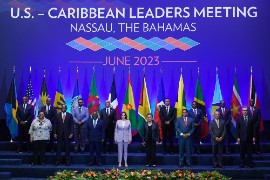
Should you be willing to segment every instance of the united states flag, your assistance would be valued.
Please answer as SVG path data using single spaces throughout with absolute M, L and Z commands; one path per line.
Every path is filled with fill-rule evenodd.
M 26 91 L 26 96 L 28 99 L 28 104 L 30 104 L 34 106 L 34 114 L 36 114 L 36 98 L 34 97 L 33 86 L 32 88 L 31 78 L 31 74 L 30 72 L 29 79 Z

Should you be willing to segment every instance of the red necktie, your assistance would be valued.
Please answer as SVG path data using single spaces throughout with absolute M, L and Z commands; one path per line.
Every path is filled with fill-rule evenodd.
M 225 115 L 225 109 L 223 107 L 222 111 L 224 117 Z
M 63 123 L 64 123 L 66 116 L 67 115 L 63 114 L 62 119 L 63 119 Z
M 187 120 L 185 116 L 184 118 L 184 123 L 186 127 L 187 125 Z
M 252 116 L 253 116 L 254 110 L 253 106 L 251 109 Z

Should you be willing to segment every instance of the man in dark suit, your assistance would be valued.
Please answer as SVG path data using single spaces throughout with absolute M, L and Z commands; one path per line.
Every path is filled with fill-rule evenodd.
M 66 112 L 67 108 L 66 104 L 62 105 L 61 110 L 62 112 L 56 114 L 56 118 L 54 122 L 54 136 L 56 140 L 57 138 L 57 146 L 56 161 L 56 165 L 59 165 L 61 161 L 61 150 L 63 141 L 64 141 L 65 157 L 65 162 L 68 167 L 70 164 L 70 149 L 69 144 L 70 146 L 70 140 L 73 136 L 74 129 L 73 124 L 73 117 L 71 113 Z
M 170 106 L 170 100 L 171 99 L 167 98 L 165 100 L 165 106 L 162 106 L 160 109 L 160 118 L 162 122 L 162 126 L 163 142 L 163 153 L 165 154 L 167 153 L 166 144 L 167 138 L 169 139 L 170 143 L 170 148 L 169 153 L 172 154 L 173 154 L 173 138 L 175 133 L 174 132 L 174 126 L 175 122 L 174 122 L 176 118 L 176 110 L 174 107 Z
M 23 141 L 26 141 L 27 143 L 27 151 L 30 151 L 30 140 L 29 129 L 31 124 L 34 117 L 34 107 L 30 104 L 28 104 L 28 98 L 24 96 L 23 99 L 23 103 L 19 106 L 18 107 L 16 114 L 16 115 L 18 122 L 18 147 L 17 152 L 20 153 L 22 152 L 23 148 Z
M 195 154 L 199 154 L 201 153 L 200 150 L 201 131 L 201 126 L 203 122 L 204 114 L 203 116 L 202 110 L 197 108 L 197 102 L 193 101 L 195 102 L 192 102 L 192 110 L 191 108 L 188 112 L 188 116 L 192 118 L 194 123 L 195 130 L 194 131 L 192 141 L 193 139 L 193 146 L 192 144 L 193 153 Z
M 230 138 L 232 137 L 230 129 L 231 127 L 231 123 L 232 125 L 231 121 L 232 119 L 231 114 L 231 110 L 225 107 L 225 102 L 226 101 L 222 100 L 220 102 L 220 108 L 217 109 L 217 110 L 220 114 L 220 119 L 223 119 L 225 121 L 226 131 L 225 140 L 226 154 L 230 154 L 231 153 L 230 150 Z
M 184 154 L 184 149 L 186 152 L 186 164 L 189 168 L 191 165 L 191 136 L 194 131 L 194 126 L 193 119 L 187 116 L 188 114 L 188 113 L 187 109 L 183 109 L 182 112 L 182 114 L 183 116 L 177 119 L 175 124 L 176 136 L 178 138 L 179 144 L 179 167 L 181 167 L 183 166 Z
M 255 150 L 256 154 L 260 155 L 260 125 L 261 117 L 261 113 L 259 108 L 255 107 L 255 103 L 254 99 L 250 99 L 250 107 L 248 109 L 248 116 L 252 118 L 255 132 L 256 137 L 255 138 Z
M 213 159 L 213 167 L 216 168 L 218 167 L 223 168 L 222 162 L 223 150 L 223 141 L 226 133 L 226 129 L 225 122 L 223 119 L 220 119 L 220 113 L 219 111 L 215 111 L 214 114 L 214 118 L 210 123 L 209 127 L 209 131 L 211 136 L 212 149 Z
M 248 108 L 244 107 L 243 106 L 242 111 L 243 117 L 242 115 L 240 119 L 238 119 L 236 128 L 237 136 L 237 142 L 241 143 L 240 144 L 240 156 L 241 162 L 240 167 L 242 168 L 246 165 L 251 168 L 252 168 L 252 144 L 255 140 L 256 131 L 254 129 L 254 122 L 250 116 L 248 114 Z M 247 154 L 247 161 L 245 161 L 245 154 Z
M 45 114 L 45 118 L 50 120 L 51 124 L 54 125 L 54 120 L 57 112 L 55 108 L 51 105 L 51 98 L 47 98 L 46 101 L 46 105 L 41 108 L 41 112 L 42 110 Z M 49 151 L 54 152 L 54 135 L 53 126 L 52 129 L 50 133 Z
M 113 146 L 114 136 L 115 124 L 117 120 L 116 117 L 116 111 L 112 108 L 111 107 L 110 102 L 108 99 L 105 103 L 105 105 L 106 107 L 101 110 L 100 115 L 100 119 L 103 120 L 105 127 L 105 139 L 103 143 L 103 153 L 106 153 L 107 151 L 106 144 L 106 140 L 109 139 L 109 144 L 108 151 L 111 155 L 113 152 Z
M 92 116 L 91 120 L 88 121 L 88 136 L 90 152 L 90 165 L 91 167 L 94 163 L 94 153 L 96 153 L 96 162 L 97 166 L 101 166 L 101 157 L 102 143 L 104 142 L 105 134 L 105 129 L 103 120 L 99 119 L 98 120 L 98 115 L 97 111 L 96 111 L 92 113 Z

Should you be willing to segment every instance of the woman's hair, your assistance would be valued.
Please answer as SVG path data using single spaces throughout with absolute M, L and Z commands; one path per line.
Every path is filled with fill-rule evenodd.
M 125 115 L 125 119 L 127 119 L 127 115 L 126 112 L 122 112 L 121 114 L 121 118 L 123 114 Z
M 38 110 L 38 115 L 42 112 L 44 115 L 45 113 L 45 112 L 41 110 L 39 112 Z

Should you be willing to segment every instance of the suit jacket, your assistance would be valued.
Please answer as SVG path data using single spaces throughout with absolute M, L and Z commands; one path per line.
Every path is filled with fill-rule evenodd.
M 261 113 L 259 108 L 255 107 L 254 108 L 253 116 L 250 109 L 250 106 L 248 109 L 248 117 L 249 115 L 252 119 L 254 123 L 255 124 L 253 124 L 255 128 L 259 128 L 260 127 Z
M 55 135 L 56 133 L 58 137 L 64 135 L 64 137 L 68 137 L 71 133 L 72 135 L 74 131 L 73 122 L 73 117 L 71 113 L 66 112 L 66 115 L 64 123 L 63 122 L 62 116 L 62 112 L 60 112 L 56 114 L 56 117 L 54 123 L 54 128 L 53 130 Z
M 159 127 L 157 123 L 153 121 L 152 122 L 152 140 L 155 141 L 159 141 Z M 143 131 L 142 138 L 143 142 L 148 141 L 149 137 L 148 136 L 148 124 L 149 123 L 145 122 L 142 128 L 143 128 L 142 133 Z
M 181 133 L 185 134 L 189 134 L 192 135 L 194 131 L 195 127 L 194 126 L 194 122 L 192 118 L 188 117 L 187 118 L 187 125 L 185 125 L 184 120 L 184 118 L 182 117 L 178 117 L 180 118 L 177 118 L 175 126 L 176 133 L 176 137 L 179 138 L 183 138 L 185 137 L 181 136 Z
M 131 124 L 129 120 L 125 120 L 125 124 L 124 128 L 122 124 L 123 122 L 123 120 L 118 120 L 116 123 L 114 138 L 115 142 L 130 142 L 132 141 Z
M 200 126 L 202 124 L 204 116 L 202 112 L 202 110 L 197 108 L 196 116 L 195 113 L 194 115 L 193 109 L 190 109 L 188 112 L 188 116 L 192 118 L 194 123 L 198 124 Z
M 255 138 L 254 123 L 251 117 L 249 116 L 248 115 L 248 120 L 247 127 L 243 116 L 241 116 L 238 120 L 237 122 L 236 129 L 237 134 L 237 138 L 240 138 L 240 142 L 243 141 L 252 141 L 253 138 Z
M 32 121 L 34 117 L 34 109 L 33 105 L 27 103 L 27 105 L 25 110 L 24 112 L 23 104 L 19 105 L 17 110 L 16 115 L 18 121 L 18 125 L 19 124 L 24 121 L 25 123 L 26 121 L 26 125 L 29 126 L 30 126 Z
M 210 123 L 209 131 L 211 136 L 211 141 L 212 143 L 216 143 L 217 141 L 215 139 L 216 137 L 220 138 L 221 136 L 224 140 L 224 138 L 226 134 L 226 130 L 225 121 L 223 119 L 219 119 L 219 128 L 218 126 L 215 119 L 213 119 Z
M 219 107 L 216 111 L 220 112 L 220 119 L 223 119 L 225 122 L 226 127 L 228 125 L 230 125 L 232 119 L 231 114 L 231 110 L 227 108 L 225 108 L 225 115 L 223 115 L 221 107 L 220 109 Z
M 73 116 L 74 128 L 78 128 L 79 126 L 77 123 L 80 122 L 84 123 L 80 126 L 81 128 L 87 128 L 88 124 L 87 126 L 87 122 L 89 118 L 89 113 L 88 108 L 87 108 L 83 106 L 81 108 L 81 114 L 79 111 L 79 106 L 78 106 L 74 108 L 73 108 L 71 113 L 72 113 Z
M 100 112 L 100 120 L 101 118 L 104 122 L 105 126 L 105 128 L 109 128 L 107 127 L 110 126 L 114 128 L 116 121 L 117 121 L 116 116 L 116 111 L 112 108 L 110 108 L 110 112 L 109 117 L 106 111 L 106 108 L 103 108 Z
M 97 123 L 95 127 L 94 126 L 94 122 L 92 118 L 88 121 L 88 138 L 89 142 L 103 142 L 101 141 L 105 139 L 105 130 L 104 121 L 100 119 L 97 120 Z
M 41 110 L 42 111 L 45 113 L 45 118 L 50 120 L 52 125 L 54 124 L 54 120 L 57 113 L 56 108 L 51 105 L 50 107 L 50 111 L 49 109 L 48 114 L 46 110 L 46 105 L 42 107 Z
M 170 124 L 173 125 L 176 118 L 176 109 L 172 106 L 170 106 L 168 116 L 167 113 L 166 106 L 164 105 L 162 106 L 161 107 L 159 113 L 160 118 L 162 123 L 162 125 L 166 125 L 165 124 L 166 121 L 170 121 Z

